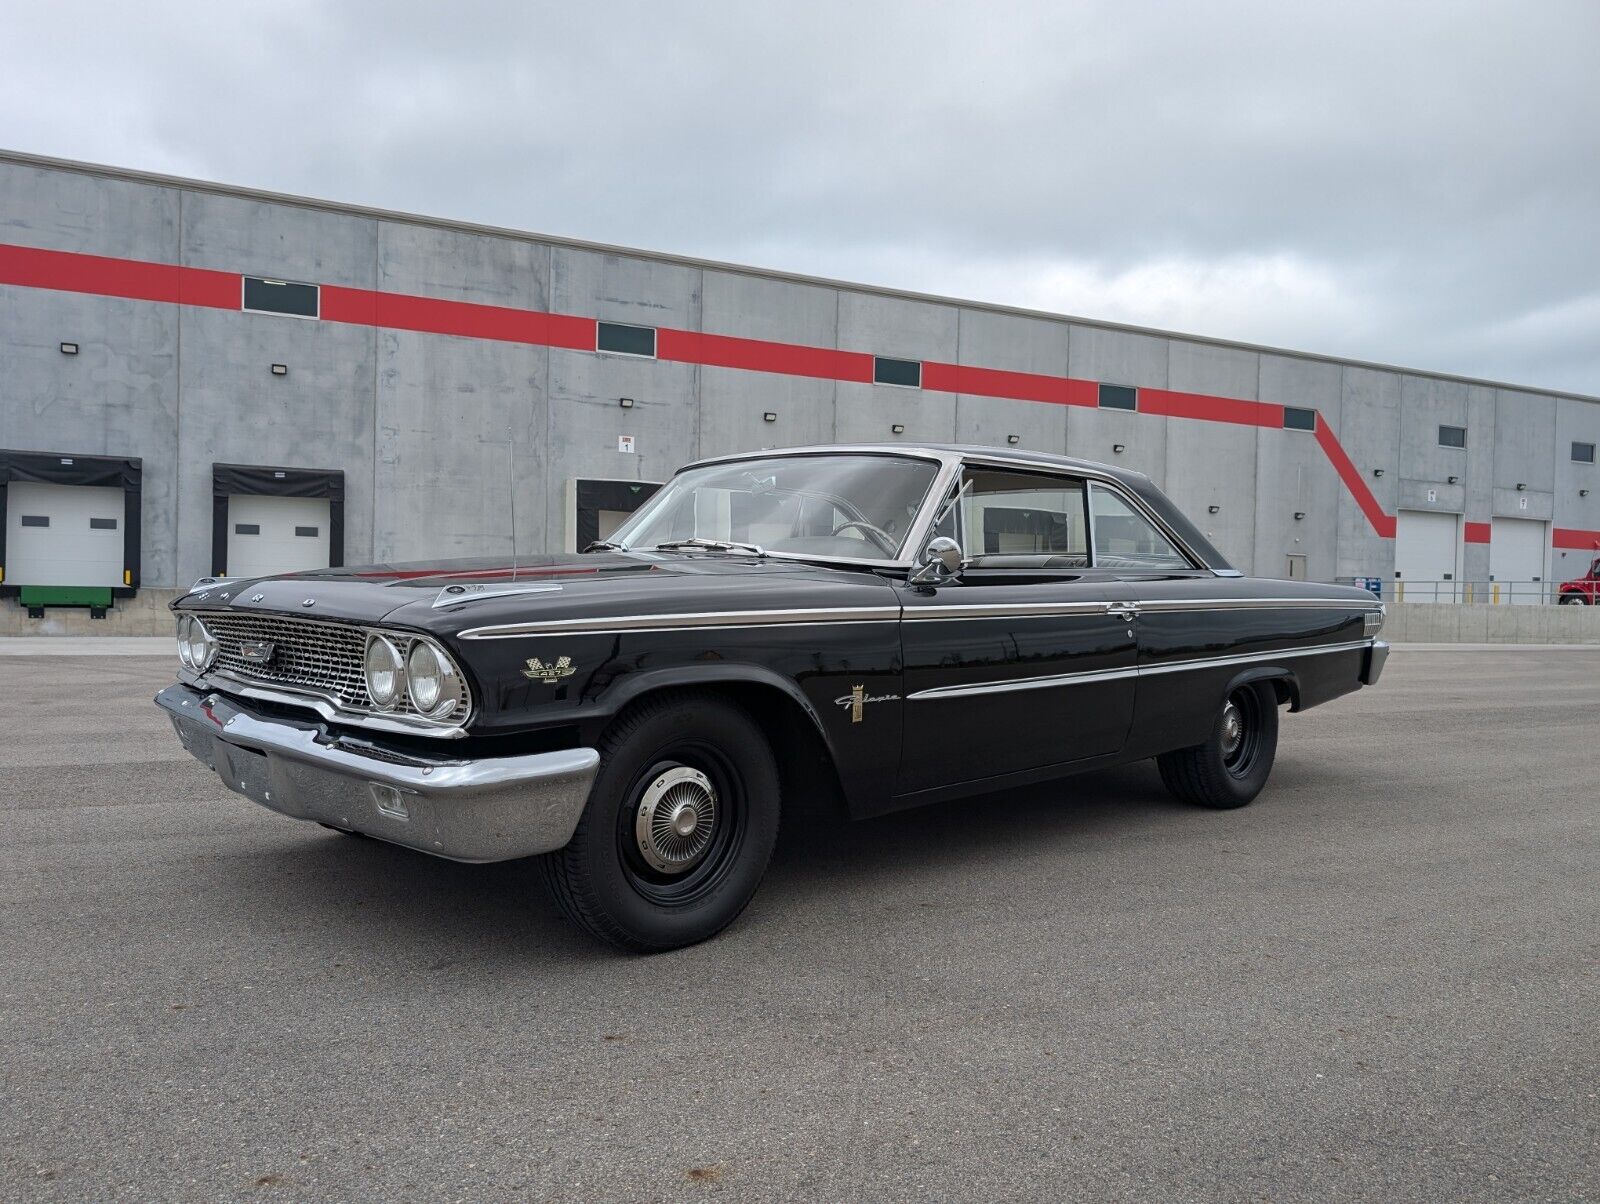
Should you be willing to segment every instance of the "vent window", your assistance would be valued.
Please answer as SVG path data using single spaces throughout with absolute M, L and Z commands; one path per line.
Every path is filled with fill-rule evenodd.
M 20 525 L 24 527 L 48 527 L 50 524 L 49 516 L 45 515 L 20 515 Z
M 1137 390 L 1131 387 L 1101 383 L 1098 389 L 1098 403 L 1100 408 L 1133 411 L 1137 409 Z
M 1438 442 L 1440 446 L 1454 448 L 1465 448 L 1467 431 L 1465 427 L 1445 425 L 1440 425 L 1438 432 Z
M 920 361 L 903 360 L 884 357 L 874 357 L 874 368 L 873 377 L 874 383 L 913 388 L 921 388 L 922 365 Z
M 1285 406 L 1284 411 L 1283 425 L 1285 429 L 1290 429 L 1308 431 L 1315 431 L 1317 423 L 1317 411 L 1314 409 Z
M 89 521 L 90 529 L 99 530 L 116 530 L 119 525 L 116 518 L 91 517 Z
M 319 533 L 319 527 L 315 526 L 295 526 L 295 537 L 317 537 Z
M 268 313 L 314 319 L 319 317 L 320 290 L 318 285 L 282 281 L 245 276 L 243 286 L 243 309 L 252 312 Z
M 1571 461 L 1579 463 L 1592 464 L 1596 463 L 1596 444 L 1592 442 L 1573 442 L 1571 446 Z
M 648 358 L 656 357 L 656 328 L 605 322 L 597 323 L 596 351 Z
M 260 528 L 259 524 L 249 523 L 236 523 L 234 529 L 235 534 L 240 535 L 260 535 Z

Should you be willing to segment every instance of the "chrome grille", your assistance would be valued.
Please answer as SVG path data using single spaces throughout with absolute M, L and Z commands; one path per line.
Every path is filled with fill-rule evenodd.
M 343 709 L 414 719 L 422 723 L 453 724 L 464 720 L 470 708 L 464 683 L 457 677 L 458 694 L 455 706 L 447 714 L 428 720 L 419 715 L 406 694 L 386 712 L 378 712 L 366 688 L 362 665 L 368 631 L 355 625 L 235 612 L 195 612 L 218 642 L 218 654 L 211 671 L 222 671 L 248 682 L 314 691 L 331 697 Z M 273 655 L 266 665 L 244 658 L 242 644 L 264 640 L 273 644 Z M 412 638 L 401 632 L 384 632 L 398 644 L 403 657 L 408 651 Z

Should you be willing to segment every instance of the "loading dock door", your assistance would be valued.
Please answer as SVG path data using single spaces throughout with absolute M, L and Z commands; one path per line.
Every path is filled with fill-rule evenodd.
M 1501 586 L 1501 600 L 1521 604 L 1539 604 L 1544 598 L 1546 524 L 1541 521 L 1503 518 L 1493 518 L 1491 529 L 1490 554 L 1490 572 L 1494 582 Z
M 1460 551 L 1459 516 L 1453 514 L 1402 510 L 1398 512 L 1395 556 L 1396 598 L 1408 602 L 1452 602 L 1458 600 L 1459 560 Z
M 6 485 L 6 585 L 18 587 L 123 587 L 125 491 L 114 487 L 51 484 L 13 480 Z
M 254 577 L 329 567 L 331 506 L 329 499 L 256 495 L 233 495 L 228 498 L 227 570 L 229 576 Z

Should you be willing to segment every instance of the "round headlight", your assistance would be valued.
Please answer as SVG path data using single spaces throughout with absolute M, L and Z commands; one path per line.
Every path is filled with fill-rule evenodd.
M 434 647 L 421 639 L 412 644 L 407 660 L 407 688 L 413 705 L 420 714 L 431 717 L 445 706 L 454 705 L 454 696 L 446 697 L 446 683 L 451 671 Z
M 189 647 L 191 630 L 195 621 L 191 615 L 180 615 L 177 621 L 177 650 L 181 663 L 186 667 L 193 668 Z
M 373 703 L 380 709 L 389 709 L 399 700 L 404 686 L 404 666 L 400 652 L 392 641 L 382 635 L 371 635 L 368 639 L 364 656 L 364 674 L 368 693 Z
M 203 671 L 209 667 L 217 652 L 217 643 L 200 619 L 190 616 L 187 637 L 185 641 L 188 653 L 188 662 L 190 667 L 198 671 Z

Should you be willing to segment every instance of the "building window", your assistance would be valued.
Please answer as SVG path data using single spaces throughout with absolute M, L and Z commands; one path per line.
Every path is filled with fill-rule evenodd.
M 1596 444 L 1592 442 L 1572 442 L 1571 447 L 1571 460 L 1577 463 L 1592 464 L 1596 463 Z
M 652 327 L 636 326 L 602 321 L 597 324 L 596 351 L 654 359 L 656 355 L 656 330 Z
M 1317 411 L 1314 409 L 1285 406 L 1284 410 L 1283 425 L 1285 429 L 1290 429 L 1308 431 L 1315 431 L 1317 423 Z
M 913 388 L 921 388 L 921 362 L 880 357 L 874 357 L 874 383 Z
M 319 533 L 319 527 L 315 526 L 295 526 L 295 537 L 317 537 Z
M 1438 429 L 1438 442 L 1440 446 L 1452 448 L 1465 448 L 1467 431 L 1465 427 L 1446 425 L 1441 425 Z
M 1102 383 L 1098 388 L 1098 403 L 1100 408 L 1106 408 L 1130 411 L 1137 410 L 1137 392 L 1136 388 Z
M 49 516 L 45 515 L 27 515 L 25 514 L 20 516 L 20 525 L 23 527 L 39 527 L 44 528 L 50 526 Z
M 260 531 L 260 524 L 246 523 L 236 523 L 234 529 L 235 535 L 259 535 Z
M 91 517 L 89 521 L 90 529 L 99 530 L 116 530 L 118 526 L 118 521 L 114 518 L 96 517 Z
M 242 308 L 246 311 L 277 314 L 312 319 L 319 318 L 320 289 L 317 285 L 249 277 L 243 277 L 243 293 Z

